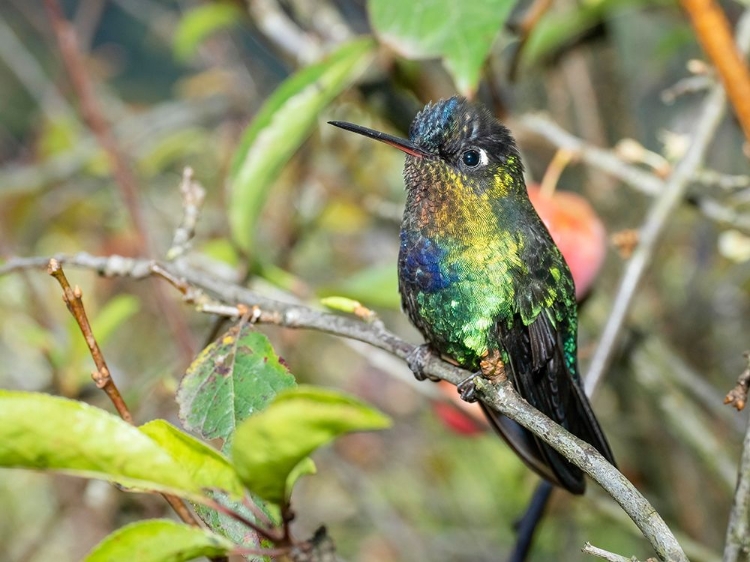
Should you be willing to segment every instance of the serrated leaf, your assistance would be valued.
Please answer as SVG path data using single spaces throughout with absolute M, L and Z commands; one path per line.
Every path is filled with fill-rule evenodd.
M 353 83 L 371 59 L 374 51 L 374 43 L 370 38 L 356 40 L 345 44 L 322 61 L 301 70 L 286 80 L 267 100 L 245 132 L 235 155 L 230 177 L 229 219 L 233 238 L 244 251 L 252 251 L 257 222 L 272 184 L 285 164 L 309 134 L 323 109 L 341 92 Z
M 203 488 L 217 488 L 225 491 L 236 498 L 244 495 L 244 487 L 233 467 L 225 457 L 211 447 L 178 429 L 164 420 L 154 420 L 141 426 L 140 430 L 156 442 L 174 458 L 190 475 L 194 483 Z
M 371 23 L 380 40 L 405 57 L 411 59 L 442 58 L 458 89 L 464 95 L 473 95 L 479 83 L 481 69 L 490 51 L 492 44 L 515 4 L 515 0 L 474 0 L 470 2 L 457 2 L 453 0 L 369 0 L 368 5 Z
M 194 504 L 193 508 L 202 521 L 213 531 L 231 540 L 234 544 L 248 548 L 259 548 L 261 544 L 256 534 L 248 529 L 245 524 L 230 516 L 200 504 Z M 240 514 L 249 520 L 256 520 L 254 514 L 241 502 L 232 500 L 225 494 L 212 492 L 211 497 L 236 513 Z M 276 508 L 275 513 L 269 514 L 267 509 L 263 509 L 272 521 L 280 522 L 280 514 Z M 258 505 L 262 510 L 265 505 Z
M 291 490 L 287 487 L 294 470 L 299 475 L 303 468 L 297 468 L 314 450 L 339 436 L 349 432 L 381 429 L 390 426 L 390 420 L 383 414 L 355 398 L 336 391 L 306 386 L 302 386 L 280 393 L 264 411 L 246 420 L 237 430 L 232 448 L 232 458 L 236 469 L 248 489 L 270 502 L 281 505 L 286 501 Z
M 183 562 L 203 556 L 212 557 L 224 556 L 231 552 L 234 546 L 230 541 L 209 531 L 167 520 L 149 520 L 133 523 L 121 528 L 109 535 L 92 550 L 83 562 Z
M 170 493 L 185 497 L 200 498 L 201 491 L 181 465 L 153 440 L 133 426 L 105 411 L 80 402 L 41 394 L 0 390 L 0 467 L 53 470 L 84 477 L 106 479 L 126 486 Z
M 180 60 L 186 60 L 193 56 L 202 42 L 210 35 L 237 23 L 243 15 L 242 9 L 237 4 L 226 2 L 213 2 L 198 6 L 187 11 L 181 18 L 174 35 L 173 49 L 176 57 Z
M 238 424 L 255 412 L 263 409 L 279 391 L 295 386 L 295 379 L 280 362 L 267 337 L 247 324 L 241 324 L 232 328 L 207 348 L 194 360 L 180 384 L 177 397 L 180 408 L 180 418 L 185 428 L 199 434 L 206 439 L 220 438 L 230 442 Z

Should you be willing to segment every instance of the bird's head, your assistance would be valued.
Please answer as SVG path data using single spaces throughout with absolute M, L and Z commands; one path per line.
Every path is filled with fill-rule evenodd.
M 516 144 L 508 129 L 504 126 L 483 106 L 471 103 L 460 96 L 429 104 L 417 115 L 411 125 L 408 140 L 344 122 L 330 122 L 336 126 L 384 142 L 406 153 L 407 157 L 404 173 L 408 189 L 426 189 L 434 185 L 452 185 L 468 187 L 477 193 L 494 192 L 506 194 L 515 189 L 524 189 L 522 179 L 523 169 Z

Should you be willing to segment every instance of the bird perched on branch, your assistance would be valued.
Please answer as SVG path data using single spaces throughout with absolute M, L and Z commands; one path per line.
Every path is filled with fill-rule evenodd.
M 523 177 L 523 166 L 512 134 L 487 109 L 456 96 L 427 106 L 413 120 L 407 140 L 345 122 L 330 122 L 336 126 L 388 144 L 406 153 L 404 175 L 408 196 L 400 232 L 398 275 L 403 308 L 428 342 L 409 361 L 419 378 L 426 351 L 430 350 L 464 368 L 489 378 L 506 375 L 523 398 L 576 436 L 589 443 L 614 465 L 613 455 L 583 390 L 577 362 L 577 310 L 574 285 L 568 266 L 530 202 Z M 542 477 L 577 495 L 586 490 L 583 472 L 523 427 L 482 404 L 489 421 L 525 462 Z M 458 387 L 465 399 L 475 399 L 473 379 Z

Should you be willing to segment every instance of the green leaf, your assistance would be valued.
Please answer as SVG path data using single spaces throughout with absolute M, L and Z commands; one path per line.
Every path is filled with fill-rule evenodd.
M 106 479 L 127 486 L 165 492 L 192 498 L 200 498 L 201 491 L 181 465 L 153 440 L 134 427 L 117 417 L 105 411 L 80 402 L 41 394 L 0 390 L 0 466 L 7 467 L 54 470 L 85 477 Z
M 248 527 L 233 517 L 200 504 L 194 504 L 193 508 L 202 521 L 213 531 L 227 538 L 237 545 L 248 548 L 260 548 L 261 544 L 256 533 L 248 532 Z M 242 502 L 233 500 L 225 494 L 218 492 L 214 492 L 210 496 L 226 507 L 252 521 L 256 521 L 256 517 Z M 273 509 L 276 513 L 271 514 L 262 502 L 255 502 L 258 507 L 264 510 L 271 520 L 280 523 L 280 514 L 277 509 Z
M 141 426 L 140 430 L 156 442 L 165 450 L 190 474 L 193 481 L 202 488 L 218 488 L 230 493 L 234 498 L 241 497 L 244 493 L 244 487 L 233 467 L 225 457 L 208 445 L 181 431 L 164 420 L 154 420 Z
M 183 562 L 203 556 L 212 557 L 224 556 L 231 552 L 234 546 L 230 541 L 209 531 L 167 520 L 149 520 L 133 523 L 121 528 L 109 535 L 92 550 L 83 562 Z
M 177 396 L 180 409 L 180 418 L 185 428 L 199 434 L 206 439 L 222 438 L 227 442 L 231 441 L 237 425 L 253 413 L 263 409 L 279 391 L 296 385 L 294 378 L 280 361 L 267 338 L 248 324 L 241 324 L 232 328 L 204 350 L 194 361 L 181 381 Z
M 304 472 L 304 467 L 297 468 L 314 450 L 339 436 L 350 432 L 385 428 L 391 424 L 385 415 L 356 399 L 338 392 L 314 387 L 301 386 L 279 394 L 266 410 L 249 418 L 237 430 L 232 449 L 232 458 L 236 469 L 248 489 L 271 502 L 281 505 L 286 501 L 291 490 L 287 484 L 295 480 L 289 476 L 295 471 L 297 476 Z
M 358 272 L 342 282 L 331 287 L 327 287 L 319 292 L 325 295 L 333 295 L 345 297 L 359 301 L 366 307 L 380 307 L 398 309 L 400 305 L 400 298 L 398 290 L 398 284 L 396 267 L 392 264 L 378 264 Z
M 185 61 L 194 55 L 202 41 L 212 34 L 216 32 L 229 27 L 241 19 L 243 15 L 242 9 L 234 3 L 222 2 L 213 2 L 200 5 L 187 11 L 181 19 L 175 33 L 173 47 L 175 55 L 179 60 Z
M 524 67 L 530 67 L 557 53 L 566 46 L 571 45 L 576 39 L 581 37 L 608 18 L 617 16 L 618 10 L 634 10 L 643 5 L 652 6 L 665 4 L 664 0 L 595 0 L 575 4 L 560 12 L 556 11 L 547 13 L 534 27 L 532 32 L 523 48 L 522 61 Z
M 447 69 L 454 79 L 458 91 L 465 95 L 471 95 L 476 91 L 480 78 L 481 69 L 495 39 L 515 4 L 515 0 L 473 0 L 469 2 L 458 2 L 454 0 L 369 0 L 368 5 L 371 23 L 380 40 L 405 57 L 411 59 L 442 58 Z
M 360 302 L 346 297 L 338 296 L 329 296 L 321 299 L 321 304 L 329 309 L 343 312 L 353 314 L 358 310 L 360 310 L 363 306 Z
M 317 121 L 320 113 L 337 95 L 352 84 L 372 58 L 375 44 L 370 38 L 358 40 L 345 44 L 322 61 L 301 70 L 286 80 L 265 103 L 245 132 L 235 155 L 230 177 L 229 217 L 232 234 L 239 247 L 246 251 L 252 251 L 256 225 L 272 184 L 286 163 L 306 138 Z

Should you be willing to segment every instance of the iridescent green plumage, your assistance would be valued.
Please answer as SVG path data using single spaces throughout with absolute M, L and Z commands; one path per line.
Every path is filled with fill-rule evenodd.
M 475 372 L 486 357 L 499 357 L 516 389 L 527 401 L 597 449 L 610 460 L 614 459 L 582 388 L 577 365 L 577 314 L 574 285 L 568 266 L 530 202 L 525 187 L 520 156 L 509 131 L 485 109 L 456 97 L 427 106 L 412 122 L 409 142 L 347 124 L 335 124 L 391 144 L 407 153 L 404 175 L 407 188 L 407 201 L 400 235 L 399 284 L 404 309 L 434 351 Z M 485 407 L 489 420 L 527 463 L 541 475 L 575 493 L 582 493 L 585 485 L 582 472 L 520 426 Z

